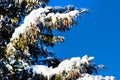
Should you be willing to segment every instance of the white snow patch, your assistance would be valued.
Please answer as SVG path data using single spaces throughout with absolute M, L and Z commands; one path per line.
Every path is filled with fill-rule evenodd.
M 67 59 L 61 62 L 58 67 L 54 68 L 49 67 L 51 68 L 46 67 L 48 66 L 41 65 L 37 65 L 33 66 L 33 71 L 39 74 L 41 74 L 41 73 L 46 76 L 50 76 L 56 74 L 61 74 L 63 71 L 68 72 L 73 69 L 73 66 L 79 67 L 80 65 L 80 57 L 75 57 L 77 58 L 72 58 L 69 60 Z
M 111 76 L 108 76 L 104 77 L 100 75 L 94 75 L 96 76 L 93 75 L 85 74 L 81 75 L 84 77 L 80 77 L 80 78 L 76 80 L 115 80 L 115 77 Z

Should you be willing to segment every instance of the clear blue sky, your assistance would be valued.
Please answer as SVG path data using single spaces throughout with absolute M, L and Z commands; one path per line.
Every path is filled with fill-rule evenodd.
M 83 7 L 91 9 L 92 13 L 84 15 L 83 16 L 79 21 L 81 23 L 77 26 L 73 27 L 70 31 L 63 33 L 57 33 L 60 35 L 64 35 L 65 37 L 65 42 L 61 44 L 58 44 L 52 49 L 55 53 L 56 51 L 57 56 L 61 58 L 69 58 L 75 56 L 79 56 L 81 57 L 86 54 L 89 56 L 94 56 L 95 58 L 94 62 L 97 64 L 104 64 L 109 68 L 111 68 L 99 73 L 100 74 L 104 75 L 102 76 L 108 75 L 112 75 L 116 77 L 117 79 L 115 80 L 119 80 L 120 78 L 120 0 L 50 0 L 50 2 L 48 5 L 54 6 L 57 5 L 62 6 L 67 5 L 69 4 L 74 5 L 79 8 Z

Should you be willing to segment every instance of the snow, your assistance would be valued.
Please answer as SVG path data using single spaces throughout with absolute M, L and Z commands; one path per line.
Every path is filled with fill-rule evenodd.
M 67 77 L 68 76 L 72 75 L 69 73 L 74 70 L 74 71 L 78 71 L 79 72 L 81 68 L 82 70 L 81 64 L 86 64 L 82 62 L 86 62 L 86 60 L 89 64 L 89 61 L 87 60 L 92 60 L 95 58 L 93 57 L 89 57 L 86 55 L 82 57 L 82 59 L 79 57 L 74 57 L 70 59 L 67 59 L 61 62 L 58 66 L 59 67 L 54 68 L 50 67 L 50 68 L 46 66 L 42 65 L 36 65 L 32 66 L 34 73 L 41 74 L 50 78 L 52 75 L 57 74 L 62 74 L 63 70 L 64 71 L 67 73 Z M 85 73 L 81 74 L 82 77 L 80 77 L 76 80 L 114 80 L 116 79 L 112 76 L 107 76 L 103 77 L 100 75 L 92 75 Z
M 61 74 L 64 70 L 66 72 L 70 72 L 73 68 L 73 66 L 79 67 L 80 65 L 80 58 L 78 57 L 74 58 L 72 58 L 69 60 L 67 59 L 61 62 L 58 67 L 54 68 L 51 68 L 50 66 L 50 68 L 46 66 L 42 65 L 36 65 L 32 67 L 34 72 L 39 73 L 37 74 L 41 74 L 41 73 L 46 76 L 51 76 L 55 74 Z
M 86 55 L 84 56 L 83 57 L 81 61 L 81 63 L 86 64 L 90 64 L 88 63 L 94 59 L 94 57 L 89 57 Z
M 105 65 L 101 64 L 99 66 L 98 64 L 98 69 L 106 69 Z
M 73 16 L 79 15 L 80 12 L 77 10 L 72 10 L 74 11 L 70 11 L 69 14 L 71 17 L 75 17 Z
M 73 66 L 79 67 L 80 63 L 80 58 L 78 57 L 74 58 L 69 59 L 71 60 L 65 59 L 67 60 L 62 61 L 56 69 L 60 70 L 59 71 L 59 72 L 63 72 L 65 70 L 67 72 L 71 72 L 69 71 L 73 69 Z
M 81 8 L 80 13 L 87 12 L 89 12 L 89 9 L 85 8 Z
M 29 29 L 32 23 L 33 24 L 36 26 L 41 23 L 41 22 L 45 25 L 45 20 L 46 18 L 50 18 L 51 16 L 52 20 L 52 24 L 55 24 L 56 20 L 57 22 L 56 18 L 61 19 L 67 18 L 72 21 L 72 20 L 74 17 L 75 16 L 80 13 L 79 12 L 78 10 L 69 11 L 68 13 L 56 13 L 50 12 L 50 8 L 51 9 L 53 8 L 51 7 L 48 6 L 48 7 L 36 9 L 32 11 L 29 15 L 25 17 L 24 22 L 24 24 L 23 24 L 17 28 L 16 27 L 14 34 L 13 32 L 12 38 L 15 38 L 13 39 L 17 38 L 18 39 L 20 34 L 25 33 L 27 32 L 25 31 L 29 31 Z M 58 10 L 62 8 L 60 7 L 54 7 L 53 9 L 54 9 Z M 50 13 L 46 15 L 45 13 Z M 46 26 L 41 26 L 41 27 L 45 27 Z
M 114 80 L 116 79 L 112 76 L 106 76 L 104 77 L 100 75 L 95 75 L 95 76 L 87 74 L 83 74 L 84 77 L 81 77 L 76 80 Z
M 40 65 L 36 65 L 34 66 L 33 67 L 33 72 L 37 73 L 38 74 L 44 74 L 46 76 L 50 76 L 54 74 L 51 72 L 51 68 L 46 67 L 48 66 Z

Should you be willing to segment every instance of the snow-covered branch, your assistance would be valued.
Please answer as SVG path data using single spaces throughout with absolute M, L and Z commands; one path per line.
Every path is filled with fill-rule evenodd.
M 74 57 L 70 59 L 67 59 L 61 62 L 58 66 L 59 67 L 51 68 L 53 67 L 49 67 L 42 65 L 36 65 L 32 66 L 34 74 L 36 73 L 37 74 L 41 74 L 48 77 L 49 78 L 50 78 L 54 75 L 62 75 L 62 78 L 66 77 L 64 78 L 68 79 L 67 78 L 78 80 L 114 80 L 116 79 L 112 76 L 109 76 L 103 77 L 100 75 L 91 75 L 93 71 L 97 71 L 97 66 L 95 66 L 92 60 L 95 58 L 93 57 L 89 57 L 86 55 L 81 58 L 79 57 Z M 90 71 L 92 72 L 89 72 Z
M 8 55 L 12 50 L 14 54 L 16 48 L 14 47 L 16 47 L 16 43 L 20 43 L 18 42 L 22 40 L 26 40 L 26 42 L 22 44 L 24 45 L 22 46 L 26 46 L 29 43 L 36 41 L 37 41 L 38 37 L 40 38 L 41 42 L 45 43 L 49 45 L 51 45 L 55 43 L 56 42 L 63 42 L 64 38 L 61 36 L 54 36 L 49 34 L 52 34 L 52 30 L 56 30 L 63 31 L 68 30 L 74 25 L 72 24 L 76 24 L 76 18 L 75 20 L 76 16 L 82 15 L 80 14 L 84 12 L 88 10 L 87 9 L 82 10 L 78 10 L 74 7 L 70 5 L 65 7 L 61 7 L 55 6 L 57 7 L 52 7 L 48 6 L 44 8 L 41 8 L 33 10 L 30 14 L 25 17 L 24 22 L 22 25 L 15 29 L 15 32 L 13 34 L 11 39 L 9 40 L 11 41 L 7 46 L 7 51 Z M 48 33 L 45 32 L 47 31 Z M 27 47 L 22 47 L 25 48 Z M 18 44 L 17 46 L 19 46 Z

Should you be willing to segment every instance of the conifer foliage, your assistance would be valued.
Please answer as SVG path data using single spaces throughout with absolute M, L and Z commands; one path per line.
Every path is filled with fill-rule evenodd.
M 82 13 L 88 13 L 89 11 L 88 9 L 84 8 L 78 9 L 75 7 L 71 5 L 65 6 L 64 7 L 56 6 L 50 7 L 52 6 L 47 6 L 49 0 L 0 0 L 0 80 L 114 80 L 116 79 L 112 76 L 103 77 L 101 76 L 95 76 L 91 75 L 94 73 L 97 74 L 100 67 L 95 65 L 93 61 L 94 57 L 89 57 L 86 55 L 81 58 L 79 57 L 74 57 L 70 59 L 61 60 L 55 56 L 54 52 L 50 52 L 47 48 L 50 47 L 54 47 L 55 43 L 59 42 L 60 43 L 64 42 L 64 37 L 53 34 L 53 31 L 57 31 L 64 32 L 68 31 L 72 28 L 71 27 L 78 24 L 76 17 L 80 17 Z

